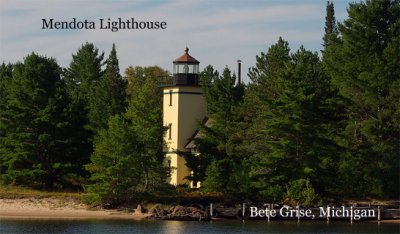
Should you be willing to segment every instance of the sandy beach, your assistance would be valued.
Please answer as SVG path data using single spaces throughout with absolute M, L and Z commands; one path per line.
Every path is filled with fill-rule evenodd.
M 95 210 L 89 208 L 83 204 L 73 199 L 63 198 L 65 199 L 53 198 L 24 198 L 20 199 L 0 199 L 0 219 L 12 218 L 13 219 L 19 218 L 26 219 L 125 219 L 140 220 L 148 218 L 149 214 L 137 214 L 125 212 L 124 211 L 99 209 Z

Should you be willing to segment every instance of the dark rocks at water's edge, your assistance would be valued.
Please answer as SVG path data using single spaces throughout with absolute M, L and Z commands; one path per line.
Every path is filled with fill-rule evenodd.
M 169 209 L 163 209 L 161 205 L 159 204 L 158 204 L 149 209 L 148 213 L 152 214 L 153 219 L 166 220 L 170 220 L 191 221 L 206 221 L 210 220 L 210 218 L 207 212 L 202 210 L 200 207 L 190 207 L 192 206 L 187 207 L 178 205 L 173 207 Z
M 194 204 L 187 206 L 178 205 L 172 206 L 157 204 L 153 206 L 149 209 L 145 211 L 139 204 L 134 214 L 148 213 L 150 219 L 165 220 L 194 221 L 202 221 L 226 219 L 251 220 L 262 220 L 266 219 L 270 220 L 333 220 L 365 221 L 372 220 L 399 220 L 400 216 L 400 210 L 397 205 L 393 207 L 387 205 L 377 206 L 369 204 L 368 206 L 361 206 L 355 203 L 351 204 L 334 205 L 323 207 L 311 207 L 305 208 L 300 206 L 292 207 L 275 204 L 264 204 L 259 206 L 246 204 L 242 204 L 242 206 L 225 206 L 221 204 L 210 204 L 208 207 L 200 204 Z M 267 207 L 269 211 L 274 211 L 274 215 L 271 214 L 269 217 L 258 215 L 254 215 L 254 209 L 261 210 L 265 210 Z

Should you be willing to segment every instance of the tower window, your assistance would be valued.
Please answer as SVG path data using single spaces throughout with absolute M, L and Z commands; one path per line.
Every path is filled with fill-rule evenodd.
M 172 138 L 172 126 L 171 122 L 168 126 L 168 132 L 169 136 L 168 139 L 171 140 Z
M 171 160 L 168 160 L 168 175 L 166 176 L 171 177 Z
M 169 94 L 170 100 L 169 98 L 170 103 L 169 101 L 169 106 L 172 106 L 172 94 L 173 90 L 169 90 Z

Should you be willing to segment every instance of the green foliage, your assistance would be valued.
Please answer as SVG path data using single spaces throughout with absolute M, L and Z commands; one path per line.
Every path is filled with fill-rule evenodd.
M 269 186 L 262 185 L 256 186 L 262 189 L 258 190 L 258 195 L 260 200 L 276 202 L 280 202 L 283 200 L 284 194 L 284 186 L 277 184 L 273 185 L 269 185 Z
M 24 63 L 15 66 L 8 84 L 5 88 L 6 92 L 5 105 L 0 114 L 1 127 L 0 168 L 1 179 L 5 182 L 33 186 L 42 186 L 48 188 L 68 184 L 68 177 L 75 172 L 77 165 L 70 147 L 71 137 L 69 132 L 70 122 L 70 111 L 64 82 L 60 77 L 60 69 L 55 60 L 37 55 L 33 53 L 24 58 Z
M 200 181 L 205 180 L 204 186 L 206 191 L 238 191 L 236 184 L 233 180 L 238 178 L 232 177 L 230 182 L 228 175 L 233 175 L 233 166 L 241 160 L 234 149 L 237 145 L 232 137 L 236 136 L 234 132 L 236 128 L 235 112 L 238 105 L 242 102 L 242 98 L 244 91 L 244 85 L 235 85 L 236 76 L 231 74 L 231 71 L 227 68 L 224 69 L 222 76 L 218 76 L 218 72 L 214 70 L 212 66 L 207 66 L 200 75 L 203 91 L 207 104 L 207 114 L 209 118 L 208 122 L 199 123 L 199 128 L 204 136 L 195 140 L 196 144 L 196 149 L 199 155 L 186 155 L 187 164 L 194 172 L 194 180 Z M 222 187 L 215 187 L 215 176 L 210 171 L 207 175 L 206 171 L 212 161 L 219 166 L 220 173 L 226 176 L 226 178 L 221 178 Z
M 250 177 L 251 167 L 250 162 L 246 159 L 244 159 L 234 164 L 233 167 L 232 173 L 232 177 L 230 181 L 231 185 L 230 185 L 234 190 L 233 192 L 239 197 L 243 198 L 246 201 L 251 201 L 254 196 L 254 190 L 251 183 L 251 175 Z
M 130 66 L 125 70 L 124 78 L 128 81 L 127 94 L 132 99 L 145 83 L 149 82 L 153 84 L 155 88 L 167 77 L 169 76 L 169 72 L 157 66 L 142 67 L 138 66 L 134 67 Z M 160 88 L 154 93 L 154 97 L 158 99 L 162 104 L 162 92 Z M 161 107 L 162 109 L 162 105 L 161 103 Z
M 233 160 L 229 158 L 224 158 L 226 159 L 213 160 L 207 168 L 205 173 L 206 177 L 202 185 L 201 191 L 206 192 L 223 192 L 228 193 L 249 201 L 253 193 L 250 182 L 250 167 L 248 161 L 244 160 L 237 163 L 233 162 Z
M 120 72 L 119 68 L 117 55 L 114 43 L 109 56 L 106 62 L 106 67 L 102 77 L 98 84 L 94 84 L 94 98 L 90 100 L 91 105 L 91 109 L 95 115 L 91 115 L 92 117 L 92 122 L 97 123 L 97 128 L 105 128 L 107 125 L 108 118 L 116 114 L 124 113 L 127 105 L 126 92 L 127 83 L 125 79 L 123 79 L 119 72 Z
M 249 75 L 255 82 L 249 86 L 242 109 L 243 118 L 247 123 L 248 128 L 243 137 L 243 148 L 251 157 L 252 165 L 251 174 L 253 187 L 259 191 L 259 196 L 277 200 L 283 195 L 281 186 L 295 180 L 309 178 L 318 189 L 319 193 L 327 194 L 335 185 L 336 180 L 330 176 L 335 173 L 335 157 L 334 153 L 338 148 L 333 139 L 335 135 L 334 129 L 340 117 L 336 115 L 337 107 L 333 101 L 335 93 L 331 86 L 329 78 L 325 75 L 323 67 L 317 54 L 306 50 L 302 46 L 295 54 L 289 55 L 288 43 L 280 38 L 277 44 L 271 46 L 267 53 L 257 57 L 257 65 L 249 71 Z
M 166 170 L 162 167 L 163 157 L 163 135 L 164 129 L 162 123 L 162 109 L 159 97 L 154 94 L 160 93 L 155 80 L 148 78 L 144 84 L 132 92 L 132 98 L 129 103 L 126 113 L 121 116 L 116 116 L 110 119 L 107 129 L 99 132 L 94 145 L 95 150 L 91 157 L 91 162 L 86 168 L 92 173 L 91 180 L 94 183 L 85 187 L 86 191 L 90 194 L 86 197 L 86 202 L 94 205 L 103 205 L 107 204 L 114 205 L 130 201 L 136 197 L 140 197 L 150 193 L 155 194 L 157 189 L 166 190 L 165 182 Z
M 318 199 L 318 197 L 316 193 L 309 180 L 307 179 L 299 179 L 297 180 L 291 181 L 286 188 L 286 195 L 285 193 L 286 200 L 288 200 L 291 205 L 295 205 L 295 204 L 299 203 L 304 206 L 309 207 L 315 205 Z
M 0 108 L 5 104 L 6 96 L 7 98 L 6 92 L 6 88 L 9 83 L 10 81 L 11 83 L 13 65 L 12 64 L 8 64 L 2 63 L 0 66 Z
M 370 1 L 351 3 L 348 9 L 349 17 L 341 24 L 336 22 L 333 2 L 327 1 L 323 41 L 322 62 L 317 54 L 302 47 L 291 55 L 288 43 L 281 38 L 265 52 L 256 56 L 256 65 L 249 70 L 250 83 L 246 86 L 235 83 L 235 75 L 227 68 L 220 74 L 208 65 L 200 75 L 204 96 L 207 102 L 207 118 L 198 125 L 202 136 L 196 140 L 196 154 L 184 153 L 188 166 L 195 173 L 189 179 L 203 182 L 200 192 L 223 194 L 248 200 L 268 200 L 278 202 L 284 199 L 293 204 L 314 205 L 321 197 L 346 198 L 386 197 L 397 198 L 399 193 L 399 174 L 398 139 L 400 132 L 400 0 Z M 86 201 L 93 205 L 115 204 L 167 194 L 172 188 L 165 184 L 166 170 L 162 167 L 163 158 L 162 90 L 157 86 L 170 74 L 159 67 L 128 67 L 123 79 L 120 75 L 117 54 L 114 44 L 107 60 L 103 62 L 104 56 L 92 43 L 85 43 L 74 55 L 68 68 L 60 75 L 61 70 L 54 59 L 29 54 L 22 63 L 0 65 L 0 177 L 2 183 L 53 188 L 57 188 L 83 184 L 87 172 L 91 173 L 90 183 L 85 186 L 87 192 Z
M 209 166 L 207 168 L 205 173 L 206 177 L 202 185 L 202 191 L 207 192 L 211 192 L 220 191 L 225 185 L 227 181 L 225 180 L 227 179 L 222 173 L 221 163 L 215 160 L 213 160 Z
M 124 116 L 129 121 L 132 126 L 132 130 L 138 134 L 138 139 L 140 146 L 140 158 L 142 171 L 144 175 L 144 190 L 155 187 L 165 182 L 161 179 L 165 176 L 165 171 L 162 165 L 164 156 L 162 151 L 164 143 L 163 140 L 164 129 L 162 121 L 162 103 L 159 97 L 161 96 L 160 90 L 157 85 L 156 79 L 151 79 L 149 78 L 141 88 L 135 92 L 134 96 L 129 103 L 129 106 Z
M 349 188 L 342 192 L 344 196 L 353 196 L 396 197 L 399 193 L 399 168 L 398 143 L 399 132 L 400 68 L 400 1 L 368 1 L 364 3 L 350 4 L 348 10 L 349 18 L 339 25 L 341 40 L 330 46 L 325 57 L 328 70 L 333 79 L 333 83 L 339 90 L 341 95 L 346 101 L 347 108 L 344 113 L 347 117 L 338 142 L 345 150 L 340 156 L 340 175 L 341 187 L 345 186 Z
M 102 71 L 104 53 L 99 54 L 98 50 L 92 43 L 85 43 L 77 52 L 73 57 L 69 67 L 63 71 L 67 85 L 67 89 L 71 100 L 70 104 L 73 114 L 72 119 L 73 123 L 71 130 L 74 136 L 73 142 L 80 150 L 75 152 L 77 161 L 82 165 L 89 163 L 89 158 L 93 148 L 93 140 L 97 131 L 107 127 L 108 119 L 113 115 L 122 113 L 126 107 L 126 83 L 119 73 L 118 60 L 114 44 L 106 64 L 105 71 Z M 83 170 L 80 174 L 86 174 Z
M 80 114 L 79 118 L 86 129 L 90 131 L 92 137 L 100 128 L 104 127 L 104 120 L 107 124 L 107 118 L 105 121 L 102 115 L 103 113 L 103 106 L 99 105 L 98 90 L 101 83 L 101 79 L 103 75 L 103 72 L 101 68 L 103 64 L 104 52 L 99 54 L 98 49 L 91 43 L 86 42 L 77 52 L 78 53 L 72 55 L 72 60 L 68 68 L 64 70 L 63 74 L 67 85 L 69 95 L 78 114 Z
M 0 184 L 0 199 L 34 199 L 53 198 L 51 199 L 57 198 L 63 201 L 70 201 L 72 200 L 76 202 L 80 202 L 81 197 L 81 193 L 69 191 L 51 191 L 34 189 L 27 187 Z
M 328 47 L 338 39 L 338 34 L 339 34 L 335 17 L 335 13 L 334 6 L 333 2 L 327 1 L 326 11 L 325 24 L 325 33 L 323 37 L 324 44 L 323 42 L 324 50 Z
M 137 137 L 134 132 L 130 129 L 128 124 L 124 119 L 119 116 L 114 116 L 109 119 L 108 128 L 101 130 L 96 137 L 94 151 L 91 157 L 91 164 L 87 165 L 87 170 L 91 171 L 91 180 L 96 183 L 88 185 L 84 189 L 90 194 L 85 197 L 85 201 L 92 205 L 111 204 L 120 203 L 128 200 L 137 190 L 137 186 L 142 179 L 139 158 L 134 156 L 139 146 Z
M 12 76 L 12 70 L 14 66 L 15 65 L 2 63 L 0 66 L 0 110 L 5 110 L 7 102 L 7 88 L 11 82 Z M 0 137 L 5 135 L 7 133 L 6 132 L 3 125 L 0 125 Z M 0 166 L 0 174 L 2 170 Z

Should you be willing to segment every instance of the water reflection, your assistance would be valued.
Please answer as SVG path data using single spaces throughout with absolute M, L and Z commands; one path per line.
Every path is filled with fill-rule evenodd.
M 0 233 L 92 233 L 169 233 L 173 234 L 186 233 L 205 233 L 209 234 L 218 233 L 310 233 L 399 233 L 400 224 L 386 223 L 379 224 L 375 223 L 355 223 L 351 224 L 347 222 L 332 222 L 328 224 L 324 222 L 281 222 L 251 221 L 245 222 L 235 221 L 201 222 L 163 221 L 141 221 L 119 220 L 40 220 L 20 219 L 16 220 L 8 219 L 0 219 Z

